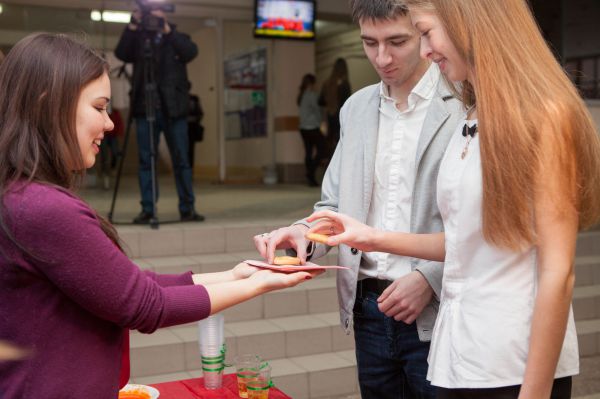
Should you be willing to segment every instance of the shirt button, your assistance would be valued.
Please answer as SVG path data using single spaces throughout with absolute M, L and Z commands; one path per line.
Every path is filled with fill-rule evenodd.
M 350 321 L 351 320 L 347 319 L 345 321 L 345 327 L 346 329 L 349 328 Z
M 354 256 L 355 255 L 358 253 L 358 250 L 355 248 L 351 248 L 351 252 Z

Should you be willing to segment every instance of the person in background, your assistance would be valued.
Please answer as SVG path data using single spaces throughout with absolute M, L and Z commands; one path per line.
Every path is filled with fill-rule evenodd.
M 190 95 L 190 101 L 188 119 L 187 117 L 188 125 L 189 149 L 189 155 L 190 165 L 193 173 L 194 169 L 195 149 L 195 143 L 203 141 L 204 133 L 204 127 L 202 124 L 204 113 L 199 97 L 196 95 Z
M 282 274 L 241 264 L 227 271 L 203 274 L 161 274 L 141 270 L 124 254 L 116 229 L 77 195 L 76 189 L 86 170 L 93 166 L 104 136 L 114 126 L 106 111 L 111 95 L 107 63 L 88 47 L 63 35 L 41 33 L 28 36 L 15 45 L 0 67 L 0 92 L 12 94 L 0 98 L 0 186 L 0 340 L 28 351 L 30 356 L 19 362 L 0 362 L 0 390 L 3 399 L 32 398 L 117 398 L 118 390 L 129 380 L 129 328 L 148 334 L 159 328 L 196 321 L 265 292 L 295 285 L 315 275 L 304 272 Z
M 124 30 L 115 50 L 116 57 L 125 62 L 134 63 L 130 110 L 135 117 L 139 159 L 139 179 L 142 211 L 132 222 L 136 224 L 148 224 L 155 217 L 152 190 L 151 142 L 149 137 L 150 127 L 147 119 L 144 68 L 153 68 L 156 88 L 154 99 L 156 119 L 154 126 L 153 149 L 157 151 L 160 132 L 164 132 L 166 141 L 171 157 L 179 203 L 180 220 L 184 222 L 204 221 L 204 216 L 197 213 L 195 209 L 195 198 L 193 190 L 192 171 L 188 157 L 190 144 L 188 140 L 187 124 L 190 84 L 188 80 L 186 65 L 196 57 L 198 52 L 197 47 L 188 35 L 178 31 L 175 25 L 169 23 L 164 12 L 157 10 L 151 11 L 151 16 L 163 22 L 162 29 L 151 31 L 145 29 L 141 12 L 137 10 L 133 13 L 131 21 Z M 148 63 L 146 42 L 152 52 L 153 58 Z M 158 184 L 156 184 L 156 202 L 158 199 Z
M 348 69 L 346 61 L 342 58 L 337 58 L 334 64 L 330 76 L 323 84 L 319 98 L 319 105 L 325 108 L 326 112 L 327 130 L 327 141 L 330 152 L 329 157 L 333 154 L 340 137 L 340 110 L 342 106 L 352 93 L 348 75 Z
M 121 137 L 124 133 L 124 125 L 120 110 L 115 109 L 110 103 L 107 111 L 114 126 L 113 130 L 109 132 L 106 132 L 100 150 L 99 175 L 100 173 L 103 188 L 107 191 L 110 187 L 110 176 L 117 165 L 117 161 L 119 154 L 119 147 L 117 137 Z
M 329 210 L 351 215 L 372 227 L 387 231 L 426 232 L 443 230 L 442 219 L 436 203 L 436 183 L 441 159 L 456 125 L 465 112 L 459 100 L 453 97 L 437 66 L 419 57 L 419 35 L 412 25 L 406 4 L 399 0 L 351 0 L 350 5 L 353 19 L 358 22 L 365 54 L 382 81 L 355 92 L 346 102 L 340 111 L 341 137 L 322 183 L 321 200 L 314 205 L 315 210 Z M 337 274 L 337 289 L 341 323 L 346 333 L 354 332 L 359 382 L 362 399 L 432 399 L 436 392 L 426 379 L 431 335 L 437 312 L 443 269 L 440 263 L 377 252 L 361 252 L 356 247 L 342 245 L 338 250 L 338 264 L 351 269 Z M 315 259 L 326 254 L 330 247 L 309 242 L 305 235 L 312 223 L 300 220 L 291 225 L 254 237 L 255 246 L 261 255 L 271 263 L 276 249 L 293 249 L 302 260 Z
M 297 103 L 299 107 L 299 123 L 300 131 L 305 149 L 305 160 L 306 176 L 309 186 L 315 187 L 319 186 L 316 177 L 316 172 L 318 167 L 325 158 L 325 139 L 320 129 L 321 119 L 321 110 L 318 101 L 318 94 L 315 89 L 316 81 L 316 77 L 312 74 L 307 74 L 303 76 L 297 99 Z
M 419 258 L 445 261 L 439 314 L 434 330 L 429 361 L 428 379 L 437 387 L 439 399 L 566 399 L 571 397 L 572 376 L 579 373 L 578 345 L 571 303 L 575 277 L 574 257 L 578 230 L 600 222 L 600 137 L 586 106 L 544 40 L 526 0 L 483 1 L 479 0 L 407 0 L 413 24 L 421 35 L 421 56 L 439 64 L 446 78 L 451 81 L 468 109 L 467 115 L 456 128 L 441 164 L 437 185 L 437 203 L 443 218 L 445 233 L 417 234 L 378 231 L 347 216 L 329 212 L 316 212 L 309 220 L 326 217 L 315 229 L 335 233 L 328 240 L 329 246 L 342 243 L 367 251 L 382 251 Z

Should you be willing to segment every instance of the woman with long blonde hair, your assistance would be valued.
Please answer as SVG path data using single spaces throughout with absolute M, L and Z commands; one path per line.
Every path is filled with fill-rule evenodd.
M 586 106 L 545 43 L 525 0 L 407 0 L 414 25 L 421 34 L 421 55 L 437 63 L 447 79 L 454 83 L 466 107 L 466 116 L 450 142 L 440 168 L 438 183 L 438 204 L 444 221 L 445 233 L 416 235 L 377 231 L 343 215 L 326 212 L 315 213 L 310 220 L 328 218 L 313 227 L 313 231 L 334 233 L 327 241 L 331 245 L 342 243 L 364 251 L 385 251 L 408 256 L 445 261 L 440 311 L 433 334 L 428 377 L 438 389 L 438 398 L 570 398 L 571 377 L 579 372 L 577 341 L 571 304 L 574 281 L 574 260 L 577 232 L 598 222 L 600 218 L 600 139 Z

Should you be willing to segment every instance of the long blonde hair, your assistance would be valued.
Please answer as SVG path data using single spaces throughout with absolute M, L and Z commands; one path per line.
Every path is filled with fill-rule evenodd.
M 407 0 L 408 8 L 436 12 L 458 52 L 474 73 L 474 86 L 465 81 L 460 85 L 463 101 L 468 105 L 476 101 L 479 123 L 483 180 L 483 234 L 487 241 L 501 247 L 516 249 L 536 242 L 534 226 L 534 200 L 536 193 L 536 180 L 542 173 L 550 151 L 554 164 L 562 173 L 551 183 L 563 188 L 564 195 L 578 212 L 580 229 L 589 227 L 600 220 L 600 139 L 593 120 L 573 85 L 554 57 L 543 38 L 530 10 L 524 0 Z

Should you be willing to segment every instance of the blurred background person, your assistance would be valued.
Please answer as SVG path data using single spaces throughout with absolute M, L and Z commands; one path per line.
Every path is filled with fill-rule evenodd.
M 119 154 L 119 147 L 117 137 L 123 136 L 124 132 L 124 123 L 122 117 L 121 112 L 109 104 L 108 113 L 114 125 L 114 129 L 110 132 L 106 132 L 102 143 L 100 147 L 100 151 L 99 174 L 101 175 L 102 187 L 107 191 L 110 187 L 110 179 L 112 172 L 116 167 Z
M 318 94 L 315 89 L 316 81 L 315 75 L 311 74 L 307 74 L 303 76 L 297 99 L 297 103 L 299 107 L 300 131 L 305 149 L 305 158 L 306 176 L 309 186 L 315 187 L 319 185 L 316 178 L 316 171 L 324 157 L 325 159 L 326 143 L 325 138 L 320 129 L 321 119 L 321 109 L 318 103 Z
M 150 127 L 147 118 L 144 67 L 153 68 L 157 92 L 151 100 L 155 106 L 156 118 L 153 141 L 155 155 L 159 140 L 160 132 L 164 132 L 172 161 L 179 203 L 180 221 L 203 221 L 204 217 L 196 212 L 194 207 L 195 199 L 192 183 L 192 170 L 189 158 L 188 118 L 190 84 L 188 80 L 186 65 L 196 57 L 198 52 L 197 47 L 186 34 L 177 31 L 175 25 L 169 23 L 164 12 L 160 10 L 145 11 L 135 10 L 129 23 L 125 29 L 115 50 L 115 56 L 125 62 L 133 63 L 133 79 L 131 95 L 131 111 L 136 122 L 137 139 L 139 155 L 139 178 L 142 212 L 132 221 L 137 224 L 148 224 L 154 217 L 154 202 L 152 196 L 152 178 Z M 152 26 L 147 26 L 146 21 L 153 21 Z M 156 200 L 158 200 L 158 184 L 156 190 Z
M 319 105 L 324 106 L 326 111 L 327 131 L 327 141 L 330 159 L 334 151 L 340 136 L 340 130 L 339 113 L 342 106 L 351 94 L 351 89 L 348 76 L 348 69 L 346 61 L 342 58 L 338 58 L 335 62 L 331 73 L 329 77 L 323 84 L 319 100 Z
M 191 168 L 192 170 L 192 176 L 194 170 L 195 148 L 195 143 L 203 141 L 204 135 L 204 127 L 202 124 L 202 120 L 204 116 L 204 112 L 199 97 L 196 95 L 190 95 L 189 112 L 187 120 L 188 122 L 188 128 L 189 150 L 188 154 Z

